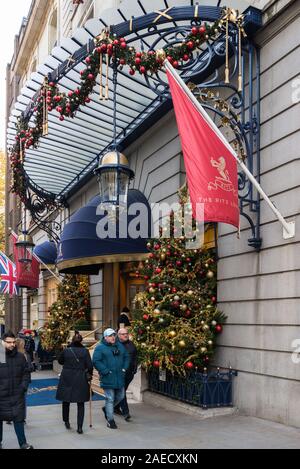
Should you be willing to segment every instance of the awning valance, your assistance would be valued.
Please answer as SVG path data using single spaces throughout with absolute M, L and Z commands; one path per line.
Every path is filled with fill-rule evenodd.
M 53 242 L 48 241 L 36 246 L 34 250 L 34 254 L 45 264 L 49 266 L 55 266 L 57 257 L 57 248 L 55 243 Z
M 97 215 L 101 200 L 99 196 L 95 197 L 84 207 L 80 209 L 71 217 L 70 221 L 65 227 L 62 233 L 58 259 L 58 268 L 61 273 L 80 274 L 88 274 L 92 275 L 98 273 L 101 265 L 106 263 L 138 261 L 147 258 L 147 249 L 146 244 L 151 235 L 151 209 L 145 196 L 138 190 L 133 189 L 129 191 L 127 213 L 129 214 L 126 220 L 126 228 L 123 224 L 123 233 L 118 225 L 116 228 L 116 232 L 104 239 L 100 239 L 99 224 L 104 220 L 105 214 Z M 138 238 L 131 237 L 129 230 L 130 224 L 139 217 L 137 229 L 143 231 Z M 131 211 L 134 215 L 130 215 Z

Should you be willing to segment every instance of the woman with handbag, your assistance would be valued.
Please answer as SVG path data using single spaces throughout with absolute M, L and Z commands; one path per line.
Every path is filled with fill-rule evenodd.
M 89 352 L 82 344 L 83 339 L 81 335 L 78 334 L 73 337 L 71 345 L 62 352 L 58 359 L 59 364 L 63 365 L 63 369 L 61 374 L 57 392 L 56 399 L 63 402 L 62 411 L 63 409 L 63 420 L 67 429 L 71 428 L 69 420 L 70 404 L 73 403 L 77 403 L 78 407 L 77 426 L 77 432 L 82 435 L 83 431 L 83 426 L 85 410 L 85 402 L 90 401 L 90 387 L 93 371 L 93 367 Z

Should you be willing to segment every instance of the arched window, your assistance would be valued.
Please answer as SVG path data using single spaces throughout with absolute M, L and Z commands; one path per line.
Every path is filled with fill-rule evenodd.
M 58 21 L 57 10 L 54 10 L 53 14 L 51 15 L 48 27 L 48 52 L 51 53 L 52 49 L 56 46 L 57 42 L 58 26 Z

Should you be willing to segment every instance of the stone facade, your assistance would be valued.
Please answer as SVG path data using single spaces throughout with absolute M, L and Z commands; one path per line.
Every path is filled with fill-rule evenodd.
M 265 203 L 261 203 L 261 235 L 263 239 L 262 250 L 258 253 L 247 245 L 250 232 L 246 224 L 242 223 L 241 240 L 237 239 L 236 233 L 229 226 L 221 226 L 219 230 L 218 300 L 220 309 L 229 317 L 219 342 L 215 365 L 222 367 L 232 367 L 239 372 L 235 389 L 235 403 L 242 413 L 300 427 L 300 413 L 298 409 L 298 395 L 300 391 L 300 367 L 292 362 L 293 342 L 299 336 L 300 258 L 298 251 L 300 239 L 299 177 L 300 119 L 300 94 L 297 89 L 300 73 L 300 1 L 277 0 L 273 1 L 252 1 L 252 5 L 264 8 L 264 28 L 257 34 L 256 41 L 261 49 L 261 183 L 265 191 L 288 220 L 296 220 L 296 238 L 283 241 L 281 226 Z M 171 112 L 149 130 L 125 152 L 136 175 L 134 187 L 142 191 L 151 202 L 175 202 L 178 189 L 185 180 L 185 172 L 174 114 Z M 93 326 L 101 323 L 103 311 L 103 272 L 91 279 L 92 316 Z M 72 214 L 99 191 L 94 180 L 69 201 L 71 208 L 60 215 L 65 223 Z M 71 34 L 76 17 L 81 19 L 90 13 L 79 10 L 73 18 L 64 1 L 62 29 L 65 35 Z M 42 289 L 39 294 L 39 317 L 41 326 L 46 315 Z M 35 232 L 35 242 L 41 242 L 44 235 Z M 118 2 L 107 2 L 114 6 Z

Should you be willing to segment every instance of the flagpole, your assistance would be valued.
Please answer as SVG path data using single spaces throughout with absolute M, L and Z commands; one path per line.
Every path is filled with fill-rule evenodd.
M 295 237 L 295 221 L 287 222 L 280 212 L 278 210 L 264 191 L 261 186 L 247 167 L 240 159 L 232 147 L 219 129 L 212 120 L 208 114 L 203 108 L 197 99 L 167 59 L 164 62 L 165 68 L 170 72 L 179 85 L 183 88 L 185 92 L 197 109 L 201 114 L 211 128 L 216 133 L 238 163 L 245 174 L 246 174 L 250 181 L 255 187 L 262 197 L 267 203 L 283 227 L 283 239 L 289 239 Z
M 56 280 L 60 283 L 62 283 L 62 279 L 58 276 L 51 270 L 47 264 L 45 264 L 34 252 L 33 255 L 36 259 L 39 262 L 47 269 Z

